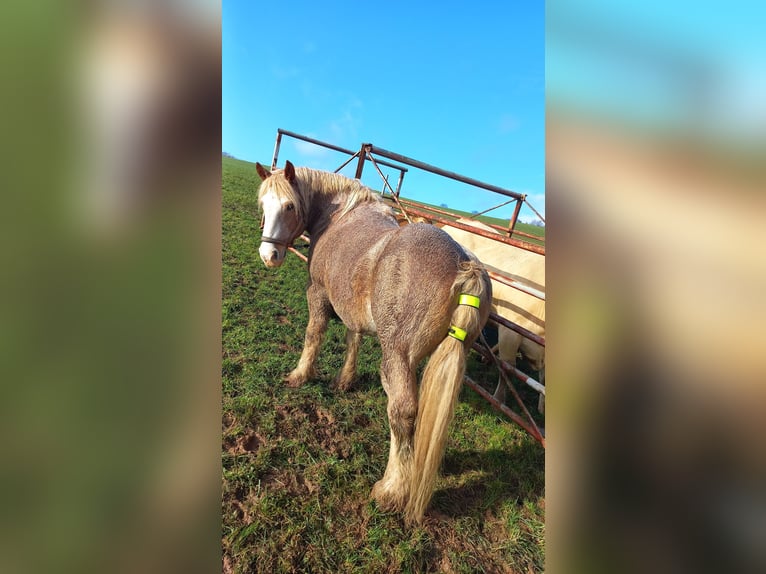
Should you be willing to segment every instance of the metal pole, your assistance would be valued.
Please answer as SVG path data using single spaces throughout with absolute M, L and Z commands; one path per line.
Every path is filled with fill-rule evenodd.
M 400 174 L 398 180 L 397 186 L 395 194 L 398 199 L 400 192 L 403 181 L 404 175 L 404 170 L 400 170 Z
M 487 391 L 466 375 L 463 379 L 467 385 L 475 391 L 487 401 L 495 408 L 510 418 L 525 430 L 545 448 L 545 439 L 539 427 L 533 428 L 525 419 L 514 412 L 505 405 L 499 402 Z
M 421 216 L 443 224 L 470 232 L 503 243 L 543 255 L 545 255 L 545 247 L 533 244 L 528 242 L 515 239 L 491 232 L 472 226 L 434 216 L 433 214 L 413 207 L 408 207 L 408 211 L 413 214 Z
M 499 372 L 501 377 L 505 382 L 512 394 L 522 412 L 526 417 L 534 431 L 542 438 L 542 435 L 538 429 L 537 425 L 523 401 L 514 387 L 508 379 L 506 374 L 498 363 L 499 359 L 493 354 L 489 348 L 483 335 L 480 332 L 480 338 L 482 341 L 483 345 L 479 345 L 478 342 L 474 342 L 473 348 L 494 362 Z
M 516 225 L 521 206 L 523 200 L 526 196 L 521 199 L 517 200 L 514 212 L 511 218 L 508 231 L 509 235 L 512 235 Z
M 487 269 L 487 272 L 491 279 L 503 284 L 514 288 L 538 299 L 545 301 L 545 292 L 537 289 L 530 285 L 507 276 L 491 269 Z
M 525 195 L 512 191 L 449 171 L 437 167 L 378 147 L 368 143 L 370 152 L 392 160 L 458 181 L 514 198 L 523 200 Z
M 459 216 L 451 212 L 428 205 L 418 204 L 406 199 L 401 199 L 402 203 L 408 205 L 412 205 L 437 213 L 453 217 L 459 217 Z M 543 242 L 545 238 L 517 230 L 513 230 L 513 233 L 518 236 L 526 237 L 532 239 Z M 486 222 L 485 224 L 503 234 L 509 234 L 509 228 Z
M 362 143 L 359 153 L 359 158 L 357 164 L 355 175 L 355 179 L 361 179 L 362 174 L 367 152 L 371 146 L 371 144 L 366 144 Z
M 545 347 L 545 339 L 503 317 L 492 312 L 490 312 L 489 320 L 497 325 L 501 325 L 520 334 L 526 338 L 544 347 Z
M 326 142 L 279 128 L 278 131 L 278 137 L 284 135 L 336 151 L 350 155 L 354 155 L 357 153 L 351 150 Z M 379 164 L 406 172 L 408 168 L 391 163 L 381 160 Z
M 545 223 L 545 219 L 531 204 L 525 199 L 524 201 L 527 205 L 538 217 L 543 223 Z
M 338 173 L 339 172 L 354 159 L 357 157 L 359 152 L 355 152 L 354 154 L 339 167 L 335 170 L 334 169 L 334 173 Z
M 282 133 L 278 131 L 276 139 L 271 167 L 272 170 L 276 169 L 277 165 L 279 150 L 280 149 Z

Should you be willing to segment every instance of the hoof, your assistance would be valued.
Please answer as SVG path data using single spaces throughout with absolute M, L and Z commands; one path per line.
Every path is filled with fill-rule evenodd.
M 406 503 L 406 495 L 401 493 L 398 494 L 390 490 L 383 478 L 375 484 L 372 490 L 371 497 L 376 501 L 379 508 L 385 512 L 400 512 L 404 510 Z
M 332 388 L 341 391 L 348 391 L 351 387 L 356 378 L 348 378 L 340 375 L 335 378 L 332 384 Z
M 293 388 L 297 388 L 303 385 L 308 381 L 308 377 L 302 373 L 296 371 L 292 371 L 284 380 L 287 387 Z

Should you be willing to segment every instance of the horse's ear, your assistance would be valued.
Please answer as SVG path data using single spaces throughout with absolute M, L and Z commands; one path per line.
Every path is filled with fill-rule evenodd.
M 262 180 L 264 180 L 270 176 L 271 176 L 271 172 L 264 167 L 260 163 L 256 162 L 256 167 L 257 173 L 258 173 Z
M 288 160 L 287 160 L 285 165 L 284 172 L 286 179 L 292 184 L 295 180 L 296 175 L 295 174 L 295 168 L 293 164 Z

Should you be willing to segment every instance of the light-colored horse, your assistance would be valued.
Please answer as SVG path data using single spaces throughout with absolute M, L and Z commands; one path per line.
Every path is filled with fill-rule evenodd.
M 461 245 L 475 254 L 488 269 L 508 275 L 516 280 L 540 291 L 545 291 L 545 256 L 509 245 L 457 228 L 445 226 L 445 231 Z M 499 315 L 542 337 L 545 335 L 545 301 L 497 281 L 493 281 L 493 310 Z M 501 325 L 498 330 L 498 353 L 501 359 L 515 365 L 518 351 L 529 361 L 531 367 L 540 373 L 540 380 L 544 380 L 545 351 L 544 347 Z M 497 233 L 494 229 L 475 220 L 459 219 L 458 222 L 473 226 L 484 230 Z
M 481 263 L 444 232 L 426 223 L 399 227 L 392 211 L 368 188 L 346 176 L 294 166 L 288 161 L 284 169 L 269 171 L 258 163 L 257 170 L 262 179 L 258 197 L 265 218 L 259 254 L 267 267 L 281 266 L 287 248 L 304 230 L 310 234 L 308 303 L 309 317 L 304 348 L 297 367 L 286 377 L 289 385 L 298 387 L 314 375 L 314 365 L 327 324 L 333 310 L 348 328 L 346 360 L 335 385 L 340 389 L 347 389 L 355 377 L 358 346 L 362 333 L 376 333 L 382 348 L 381 380 L 388 397 L 388 414 L 391 437 L 389 459 L 383 478 L 376 483 L 371 493 L 382 509 L 403 512 L 407 523 L 420 523 L 433 491 L 458 393 L 463 381 L 466 353 L 486 322 L 491 302 L 491 282 Z M 420 362 L 430 355 L 418 393 L 416 371 Z

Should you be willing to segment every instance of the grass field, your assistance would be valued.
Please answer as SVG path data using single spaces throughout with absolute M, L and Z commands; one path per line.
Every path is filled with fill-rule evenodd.
M 366 337 L 360 353 L 360 378 L 348 393 L 333 392 L 328 385 L 343 363 L 343 325 L 332 321 L 318 365 L 319 377 L 299 389 L 287 389 L 281 380 L 297 364 L 307 320 L 306 265 L 291 253 L 279 270 L 267 270 L 258 258 L 259 228 L 256 195 L 259 180 L 253 164 L 223 157 L 223 366 L 222 466 L 223 470 L 222 530 L 223 572 L 472 572 L 542 572 L 544 559 L 544 451 L 535 441 L 506 418 L 494 412 L 479 396 L 465 386 L 460 395 L 440 479 L 424 526 L 406 529 L 398 515 L 382 513 L 368 497 L 373 484 L 383 474 L 388 454 L 387 400 L 379 380 L 379 348 L 375 338 Z M 493 387 L 496 377 L 472 355 L 467 368 L 472 377 Z

